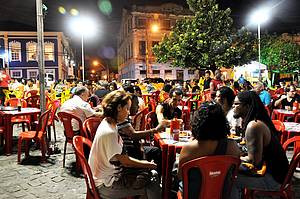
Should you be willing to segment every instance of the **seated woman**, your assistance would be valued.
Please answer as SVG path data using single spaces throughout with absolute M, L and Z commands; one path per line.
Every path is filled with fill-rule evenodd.
M 206 103 L 201 104 L 200 108 L 194 113 L 194 116 L 191 122 L 192 130 L 192 134 L 194 139 L 184 146 L 181 151 L 179 159 L 179 166 L 178 175 L 179 179 L 182 179 L 182 173 L 180 169 L 183 164 L 188 161 L 201 157 L 205 156 L 218 155 L 232 155 L 238 157 L 240 156 L 240 151 L 238 147 L 236 142 L 227 138 L 227 134 L 229 134 L 229 126 L 224 113 L 223 112 L 222 107 L 218 104 L 210 102 L 211 103 L 206 102 Z
M 128 117 L 131 104 L 131 100 L 130 95 L 123 91 L 116 90 L 106 95 L 102 102 L 104 119 L 103 119 L 98 128 L 95 136 L 88 161 L 98 190 L 101 198 L 125 198 L 131 196 L 139 196 L 146 195 L 148 199 L 161 197 L 158 180 L 152 174 L 151 169 L 156 169 L 157 165 L 155 163 L 144 160 L 138 160 L 127 155 L 125 150 L 124 150 L 122 137 L 119 134 L 117 128 L 117 124 L 125 121 Z

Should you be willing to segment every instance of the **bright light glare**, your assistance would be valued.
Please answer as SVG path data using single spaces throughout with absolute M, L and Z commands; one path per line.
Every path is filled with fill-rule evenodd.
M 85 35 L 94 35 L 96 30 L 96 24 L 94 20 L 90 18 L 84 17 L 73 17 L 71 23 L 70 22 L 70 27 L 74 32 Z
M 270 19 L 270 9 L 264 7 L 254 11 L 251 15 L 250 19 L 252 23 L 258 24 L 262 24 L 266 22 Z
M 151 29 L 152 32 L 158 32 L 159 31 L 159 27 L 158 24 L 152 24 Z

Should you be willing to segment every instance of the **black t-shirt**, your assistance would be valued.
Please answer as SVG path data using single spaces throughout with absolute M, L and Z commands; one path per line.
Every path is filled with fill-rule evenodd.
M 286 98 L 282 100 L 281 103 L 281 108 L 284 109 L 285 109 L 286 106 L 288 106 L 292 108 L 293 106 L 294 101 L 295 103 L 295 98 L 293 98 L 290 102 L 286 99 L 288 98 Z
M 207 89 L 211 88 L 210 87 L 211 78 L 210 78 L 206 80 L 205 78 L 204 83 L 204 88 L 203 86 L 204 90 Z
M 163 108 L 163 114 L 164 118 L 168 119 L 169 120 L 173 119 L 176 115 L 177 118 L 181 118 L 182 116 L 182 111 L 177 107 L 176 106 L 173 110 L 175 111 L 171 112 L 171 109 L 172 111 L 170 104 L 168 103 L 164 103 L 162 104 Z

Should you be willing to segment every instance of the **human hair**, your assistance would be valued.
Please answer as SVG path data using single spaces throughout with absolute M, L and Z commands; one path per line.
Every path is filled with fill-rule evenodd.
M 165 84 L 162 90 L 169 93 L 172 88 L 173 87 L 169 84 Z
M 200 105 L 199 109 L 195 111 L 194 115 L 191 122 L 192 130 L 193 137 L 199 141 L 202 140 L 218 140 L 226 138 L 230 131 L 229 125 L 225 115 L 222 108 L 219 104 L 212 102 L 205 102 Z
M 134 89 L 132 85 L 124 85 L 123 87 L 124 91 L 128 92 L 132 94 L 134 93 Z
M 171 89 L 169 93 L 169 94 L 171 98 L 175 96 L 175 95 L 179 96 L 184 94 L 183 93 L 181 89 L 175 88 L 176 89 Z
M 140 87 L 135 85 L 134 87 L 133 85 L 134 91 L 140 95 L 142 95 L 142 91 L 141 91 Z
M 111 82 L 109 85 L 109 86 L 113 86 L 114 91 L 115 90 L 118 90 L 117 85 L 115 82 Z
M 82 94 L 89 91 L 87 87 L 83 86 L 79 86 L 75 88 L 74 96 L 75 95 L 80 96 Z
M 211 75 L 211 73 L 208 69 L 207 71 L 206 69 L 205 74 L 207 74 Z
M 104 117 L 109 117 L 116 121 L 117 121 L 118 111 L 117 109 L 119 104 L 122 107 L 124 107 L 128 102 L 131 99 L 130 94 L 129 94 L 124 91 L 119 90 L 115 90 L 107 94 L 104 98 L 102 102 L 103 114 Z
M 277 131 L 271 119 L 268 114 L 266 109 L 264 105 L 257 94 L 253 91 L 245 91 L 238 93 L 237 97 L 242 104 L 249 105 L 249 107 L 248 112 L 246 116 L 243 120 L 243 124 L 242 125 L 244 130 L 246 130 L 247 124 L 251 121 L 255 120 L 260 120 L 266 124 L 270 129 L 273 133 L 277 132 Z
M 227 99 L 228 104 L 230 107 L 234 104 L 233 103 L 235 97 L 234 93 L 232 89 L 226 86 L 223 86 L 218 89 L 220 93 L 221 97 L 221 99 Z

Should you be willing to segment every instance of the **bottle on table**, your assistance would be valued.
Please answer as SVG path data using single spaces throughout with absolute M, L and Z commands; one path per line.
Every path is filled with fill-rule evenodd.
M 21 111 L 22 103 L 21 105 L 21 100 L 19 98 L 18 101 L 17 105 L 18 111 Z
M 170 130 L 171 134 L 172 135 L 174 140 L 179 141 L 180 124 L 180 122 L 177 118 L 176 116 L 175 118 L 171 120 L 170 126 Z
M 293 112 L 297 112 L 299 109 L 299 105 L 298 101 L 294 101 L 296 102 L 293 102 L 292 112 L 293 110 Z

